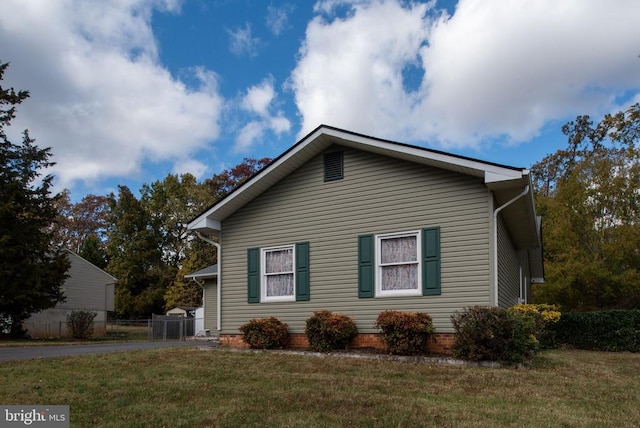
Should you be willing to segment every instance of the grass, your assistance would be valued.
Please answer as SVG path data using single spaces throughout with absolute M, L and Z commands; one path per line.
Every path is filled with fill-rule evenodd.
M 472 427 L 526 426 L 601 427 L 640 426 L 640 354 L 556 350 L 542 353 L 530 370 L 442 366 L 401 362 L 263 353 L 245 353 L 176 348 L 159 350 L 6 363 L 0 367 L 0 404 L 65 404 L 71 407 L 71 426 L 140 427 L 236 427 L 240 426 L 283 427 L 411 427 L 415 426 Z
M 107 338 L 121 338 L 127 340 L 148 340 L 149 336 L 149 328 L 146 322 L 135 324 L 121 324 L 114 322 L 107 325 Z

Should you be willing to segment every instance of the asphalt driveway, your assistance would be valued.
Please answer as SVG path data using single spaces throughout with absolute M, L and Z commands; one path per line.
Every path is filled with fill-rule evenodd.
M 130 342 L 80 345 L 48 346 L 6 347 L 0 347 L 0 361 L 8 361 L 38 359 L 45 358 L 94 354 L 98 354 L 138 350 L 177 347 L 185 347 L 208 346 L 208 342 L 196 341 L 169 341 L 165 342 L 157 341 L 152 342 L 148 341 L 142 341 L 140 342 Z

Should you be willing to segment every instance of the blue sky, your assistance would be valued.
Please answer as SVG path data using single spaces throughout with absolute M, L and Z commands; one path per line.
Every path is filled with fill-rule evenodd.
M 15 141 L 26 127 L 41 147 L 52 146 L 57 191 L 67 187 L 76 201 L 88 193 L 107 194 L 123 183 L 134 191 L 171 173 L 189 172 L 202 179 L 235 165 L 245 157 L 275 157 L 322 123 L 377 137 L 423 146 L 499 163 L 527 167 L 566 144 L 560 126 L 583 113 L 597 119 L 607 112 L 619 111 L 640 100 L 640 2 L 633 0 L 536 0 L 515 2 L 503 0 L 415 1 L 387 0 L 322 0 L 303 2 L 267 0 L 123 0 L 101 1 L 69 0 L 3 0 L 0 4 L 0 60 L 11 63 L 2 85 L 31 91 L 8 135 Z

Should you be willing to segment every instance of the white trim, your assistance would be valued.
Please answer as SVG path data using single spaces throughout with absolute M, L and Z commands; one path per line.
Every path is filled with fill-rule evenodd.
M 296 279 L 296 263 L 295 265 L 296 255 L 295 244 L 288 244 L 286 245 L 281 245 L 277 246 L 260 248 L 260 284 L 261 302 L 269 303 L 272 302 L 284 302 L 295 301 L 296 297 L 295 283 Z M 277 274 L 291 274 L 293 283 L 292 294 L 284 296 L 267 296 L 266 277 L 267 279 L 266 266 L 266 253 L 272 251 L 280 251 L 282 250 L 291 250 L 292 258 L 292 270 L 289 272 L 280 272 Z
M 375 297 L 391 297 L 414 296 L 418 296 L 422 295 L 422 238 L 420 229 L 415 231 L 411 231 L 391 233 L 375 235 L 375 285 Z M 416 237 L 416 261 L 412 264 L 417 264 L 417 289 L 390 290 L 382 290 L 382 270 L 383 266 L 382 261 L 381 241 L 385 239 L 396 238 L 403 237 Z M 411 264 L 411 261 L 406 263 L 400 263 L 397 265 L 402 265 Z
M 511 187 L 517 187 L 520 180 L 526 177 L 529 171 L 453 155 L 416 146 L 412 146 L 362 135 L 322 125 L 297 143 L 236 190 L 193 220 L 186 226 L 190 230 L 199 230 L 220 231 L 222 220 L 241 207 L 304 163 L 334 144 L 407 160 L 482 178 L 486 184 L 495 184 L 504 183 Z
M 530 186 L 526 185 L 523 191 L 502 205 L 496 208 L 493 212 L 493 244 L 494 248 L 493 259 L 493 278 L 494 282 L 493 287 L 493 306 L 499 306 L 499 282 L 498 259 L 499 255 L 498 246 L 498 216 L 500 212 L 520 198 L 526 195 L 529 191 Z

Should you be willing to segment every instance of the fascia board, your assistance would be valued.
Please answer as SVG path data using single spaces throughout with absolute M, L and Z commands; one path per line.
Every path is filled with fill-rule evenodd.
M 313 131 L 239 188 L 210 208 L 188 224 L 188 230 L 220 230 L 222 220 L 250 201 L 301 165 L 331 145 L 336 144 L 389 156 L 482 178 L 488 183 L 501 183 L 521 179 L 526 170 L 495 164 L 424 148 L 380 139 L 322 125 Z

